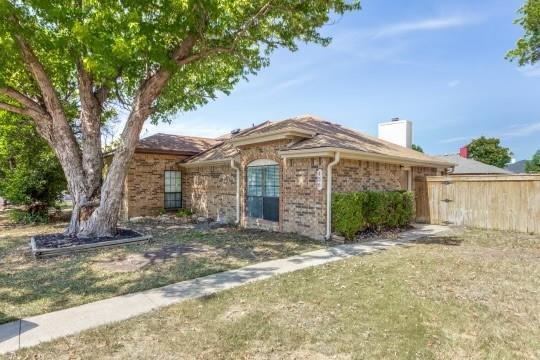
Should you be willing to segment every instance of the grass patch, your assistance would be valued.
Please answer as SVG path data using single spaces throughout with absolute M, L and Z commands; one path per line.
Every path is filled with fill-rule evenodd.
M 224 358 L 277 359 L 288 358 L 333 359 L 394 358 L 449 359 L 464 358 L 531 359 L 540 357 L 540 296 L 540 237 L 521 234 L 468 230 L 454 232 L 441 237 L 423 239 L 411 247 L 397 247 L 369 256 L 358 257 L 292 273 L 220 293 L 216 295 L 175 305 L 146 315 L 65 338 L 16 353 L 12 358 L 152 358 Z
M 47 259 L 34 260 L 29 249 L 29 236 L 37 234 L 61 232 L 65 224 L 30 226 L 7 226 L 4 222 L 0 235 L 0 323 L 70 307 L 115 296 L 144 290 L 240 267 L 256 262 L 285 257 L 322 247 L 321 243 L 301 236 L 232 229 L 222 229 L 203 231 L 188 230 L 154 223 L 132 225 L 134 229 L 153 236 L 153 242 L 103 249 L 96 251 Z

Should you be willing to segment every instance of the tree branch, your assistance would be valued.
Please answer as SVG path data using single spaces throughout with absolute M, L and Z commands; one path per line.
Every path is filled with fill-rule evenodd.
M 23 30 L 12 35 L 18 46 L 21 54 L 22 59 L 40 89 L 42 98 L 49 117 L 51 121 L 47 124 L 36 120 L 36 125 L 41 134 L 49 143 L 54 150 L 61 164 L 69 184 L 70 191 L 77 198 L 86 198 L 86 193 L 80 149 L 64 111 L 64 109 L 51 80 L 46 72 L 44 67 L 35 54 L 30 46 L 23 37 Z M 16 26 L 20 27 L 18 20 L 13 14 L 10 19 Z
M 27 108 L 23 108 L 9 104 L 2 102 L 0 102 L 0 109 L 14 113 L 25 116 L 31 116 L 30 113 L 30 112 Z
M 0 94 L 7 96 L 23 105 L 24 107 L 32 109 L 37 112 L 41 112 L 45 114 L 46 111 L 40 104 L 29 97 L 10 87 L 2 87 L 0 90 Z

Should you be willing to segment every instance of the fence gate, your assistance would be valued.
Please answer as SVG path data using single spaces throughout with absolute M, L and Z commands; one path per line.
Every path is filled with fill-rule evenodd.
M 428 190 L 426 179 L 424 176 L 419 176 L 415 178 L 414 190 L 415 188 L 415 195 L 416 217 L 416 222 L 421 223 L 428 223 L 430 222 Z

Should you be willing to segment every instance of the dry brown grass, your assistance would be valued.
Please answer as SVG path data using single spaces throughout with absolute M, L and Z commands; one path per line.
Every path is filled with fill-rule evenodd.
M 89 331 L 16 353 L 13 358 L 28 358 L 87 359 L 91 358 L 142 359 L 150 358 L 171 359 L 393 359 L 463 359 L 538 359 L 540 355 L 540 236 L 473 230 L 456 230 L 442 237 L 425 239 L 410 247 L 397 247 L 372 255 L 354 258 L 281 276 L 198 300 L 190 301 L 126 321 Z
M 65 224 L 30 226 L 4 226 L 0 227 L 0 323 L 74 306 L 118 295 L 140 291 L 235 268 L 262 261 L 290 256 L 322 247 L 321 243 L 304 237 L 293 235 L 231 229 L 220 229 L 204 231 L 188 230 L 155 223 L 131 224 L 134 228 L 153 235 L 153 242 L 105 249 L 79 254 L 36 260 L 30 254 L 29 237 L 36 234 L 61 232 Z

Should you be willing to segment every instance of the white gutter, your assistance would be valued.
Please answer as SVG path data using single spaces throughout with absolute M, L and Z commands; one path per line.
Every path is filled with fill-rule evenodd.
M 331 237 L 331 229 L 332 211 L 331 213 L 332 207 L 332 170 L 335 165 L 339 163 L 340 159 L 340 152 L 336 152 L 334 159 L 331 163 L 328 164 L 327 169 L 327 197 L 326 199 L 327 203 L 326 234 L 325 239 L 330 241 Z
M 238 168 L 235 164 L 234 159 L 230 159 L 230 167 L 236 171 L 236 224 L 238 225 L 240 222 L 240 168 Z
M 319 148 L 315 148 L 295 150 L 284 150 L 278 151 L 279 155 L 291 158 L 322 157 L 331 157 L 335 152 L 340 152 L 342 158 L 379 162 L 393 164 L 412 166 L 420 166 L 429 167 L 446 168 L 457 165 L 454 163 L 440 160 L 427 156 L 428 159 L 423 160 L 410 158 L 405 156 L 389 155 L 380 154 L 357 150 L 334 147 L 323 147 Z

